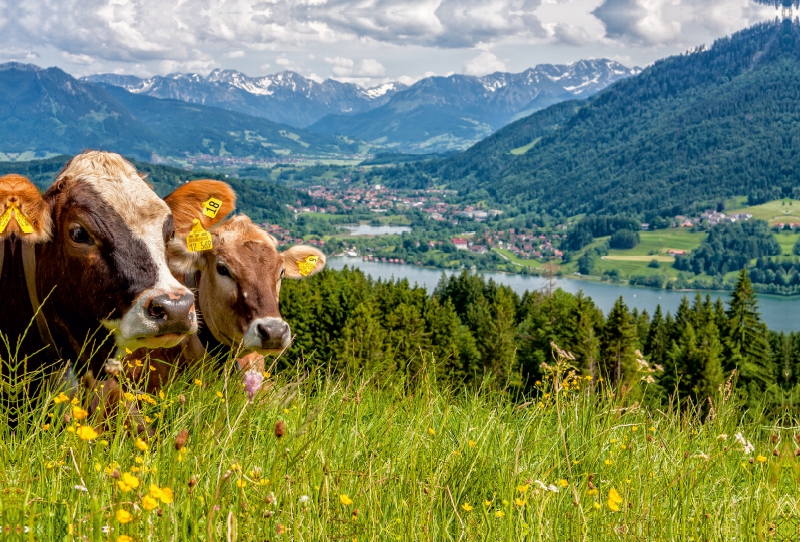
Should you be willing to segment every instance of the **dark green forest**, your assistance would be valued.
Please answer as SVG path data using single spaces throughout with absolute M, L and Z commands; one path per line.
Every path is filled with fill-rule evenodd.
M 285 364 L 294 364 L 298 353 L 304 365 L 326 365 L 335 371 L 376 373 L 399 371 L 412 375 L 433 358 L 441 379 L 462 385 L 484 385 L 487 375 L 501 388 L 523 393 L 531 392 L 542 377 L 541 364 L 551 361 L 552 342 L 575 354 L 575 364 L 584 375 L 618 384 L 623 391 L 643 379 L 657 389 L 664 402 L 677 391 L 679 398 L 703 401 L 733 376 L 741 393 L 754 401 L 767 395 L 777 402 L 783 392 L 795 393 L 800 375 L 800 334 L 779 334 L 768 330 L 760 318 L 753 288 L 745 270 L 727 304 L 697 295 L 692 303 L 686 297 L 675 314 L 663 314 L 660 308 L 652 315 L 629 310 L 621 297 L 607 316 L 587 297 L 556 290 L 550 295 L 536 291 L 518 295 L 510 288 L 467 272 L 443 278 L 432 295 L 405 280 L 391 282 L 373 281 L 358 270 L 345 269 L 341 271 L 326 270 L 309 280 L 283 284 L 282 311 L 297 337 L 291 354 L 283 358 Z
M 443 185 L 467 193 L 476 191 L 525 211 L 544 213 L 557 217 L 586 213 L 636 216 L 644 220 L 701 210 L 736 195 L 747 195 L 751 205 L 800 192 L 800 131 L 800 23 L 774 21 L 758 25 L 717 41 L 710 49 L 660 60 L 637 76 L 622 80 L 589 100 L 559 104 L 510 125 L 456 157 L 407 164 L 382 173 L 386 183 L 401 186 Z M 525 154 L 509 154 L 512 149 L 532 144 Z

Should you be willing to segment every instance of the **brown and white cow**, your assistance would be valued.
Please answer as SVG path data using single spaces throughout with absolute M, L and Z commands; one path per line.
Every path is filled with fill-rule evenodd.
M 183 236 L 178 233 L 169 246 L 169 266 L 177 272 L 189 276 L 189 282 L 196 286 L 196 297 L 201 319 L 198 335 L 189 337 L 179 347 L 151 352 L 149 365 L 155 370 L 150 374 L 145 371 L 132 371 L 134 378 L 147 375 L 147 389 L 154 390 L 164 383 L 172 367 L 179 368 L 197 361 L 208 351 L 223 348 L 233 349 L 236 355 L 242 356 L 252 353 L 263 355 L 280 353 L 290 344 L 292 335 L 289 324 L 282 319 L 279 308 L 279 295 L 282 278 L 304 279 L 324 269 L 326 256 L 316 248 L 299 245 L 279 253 L 277 240 L 245 216 L 240 215 L 229 219 L 212 232 L 214 249 L 203 252 L 189 252 Z M 129 361 L 144 356 L 144 351 L 139 351 L 128 357 Z
M 35 239 L 17 231 L 7 231 L 0 294 L 6 309 L 0 312 L 0 331 L 9 338 L 13 352 L 17 338 L 32 319 L 34 310 L 22 263 L 25 244 L 35 240 L 35 291 L 42 302 L 41 310 L 59 358 L 75 362 L 91 360 L 89 367 L 96 375 L 115 347 L 124 349 L 172 347 L 198 329 L 193 293 L 172 275 L 167 264 L 166 248 L 175 231 L 170 207 L 159 198 L 131 164 L 117 154 L 88 150 L 69 161 L 43 196 L 28 190 L 19 192 L 25 199 L 19 206 L 31 221 L 43 224 Z M 21 359 L 38 351 L 49 341 L 39 333 L 29 330 L 17 353 L 9 352 Z M 40 353 L 33 357 L 26 371 L 49 360 Z M 0 193 L 0 212 L 6 211 L 10 203 Z M 23 182 L 17 176 L 8 182 Z

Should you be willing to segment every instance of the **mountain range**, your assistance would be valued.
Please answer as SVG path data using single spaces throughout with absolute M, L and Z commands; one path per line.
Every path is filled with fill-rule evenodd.
M 711 48 L 660 60 L 636 76 L 620 81 L 590 99 L 561 103 L 514 122 L 468 150 L 449 158 L 412 163 L 381 171 L 383 183 L 396 186 L 442 185 L 516 206 L 521 211 L 545 213 L 556 216 L 573 216 L 581 213 L 638 215 L 648 219 L 716 205 L 731 197 L 746 195 L 752 204 L 800 193 L 800 137 L 797 130 L 800 120 L 800 22 L 787 20 L 763 23 L 716 41 Z
M 329 135 L 342 135 L 354 140 L 368 141 L 373 147 L 402 152 L 438 152 L 464 149 L 512 121 L 563 100 L 591 96 L 616 81 L 640 72 L 638 68 L 628 68 L 614 61 L 602 59 L 581 61 L 570 65 L 540 65 L 517 74 L 499 72 L 482 77 L 463 75 L 425 78 L 409 87 L 396 82 L 391 82 L 369 89 L 329 79 L 319 83 L 290 71 L 252 78 L 233 70 L 214 70 L 207 76 L 179 73 L 145 79 L 117 74 L 99 74 L 83 78 L 88 82 L 118 86 L 134 94 L 207 105 L 244 113 Z
M 402 83 L 393 82 L 366 89 L 354 84 L 329 79 L 321 82 L 306 78 L 294 72 L 286 71 L 260 77 L 249 77 L 239 71 L 215 69 L 207 77 L 194 73 L 177 73 L 144 79 L 129 75 L 100 74 L 84 77 L 83 81 L 114 85 L 136 94 L 216 107 L 239 112 L 302 128 L 307 126 L 332 113 L 358 113 L 370 110 L 386 103 L 392 95 L 406 88 Z
M 0 121 L 4 129 L 0 132 L 0 151 L 8 159 L 16 156 L 41 157 L 57 154 L 72 154 L 87 148 L 109 149 L 144 160 L 157 161 L 168 157 L 176 161 L 198 155 L 247 157 L 257 159 L 275 159 L 289 155 L 318 155 L 329 156 L 360 152 L 360 145 L 342 138 L 319 134 L 233 111 L 187 103 L 177 100 L 164 100 L 130 93 L 119 87 L 94 84 L 76 79 L 57 68 L 44 69 L 30 64 L 9 63 L 0 65 Z

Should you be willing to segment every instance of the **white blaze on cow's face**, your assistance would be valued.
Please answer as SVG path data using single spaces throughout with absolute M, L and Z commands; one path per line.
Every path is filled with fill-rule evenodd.
M 276 354 L 283 351 L 291 342 L 291 329 L 280 315 L 279 306 L 280 283 L 283 278 L 301 279 L 313 275 L 324 268 L 326 257 L 314 247 L 296 246 L 282 253 L 278 252 L 276 240 L 244 216 L 236 216 L 223 223 L 214 233 L 214 249 L 200 253 L 188 253 L 183 242 L 177 240 L 170 245 L 170 265 L 180 273 L 199 272 L 198 289 L 198 302 L 205 324 L 217 340 L 231 347 L 238 348 L 244 353 Z
M 57 243 L 67 270 L 63 281 L 56 281 L 58 290 L 73 289 L 72 295 L 81 296 L 105 327 L 112 332 L 120 349 L 170 347 L 176 345 L 188 334 L 196 332 L 197 328 L 193 294 L 172 276 L 166 261 L 166 244 L 173 234 L 171 211 L 137 173 L 134 167 L 117 154 L 90 151 L 77 156 L 68 164 L 45 196 L 54 208 Z

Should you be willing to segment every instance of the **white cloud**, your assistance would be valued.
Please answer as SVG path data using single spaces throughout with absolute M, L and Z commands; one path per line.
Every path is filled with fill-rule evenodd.
M 220 67 L 220 65 L 214 61 L 208 60 L 191 60 L 185 61 L 165 60 L 159 63 L 159 72 L 164 74 L 180 72 L 185 72 L 198 73 L 205 76 L 214 69 Z
M 241 50 L 237 50 L 239 51 L 232 51 L 225 54 L 224 56 L 231 59 L 242 58 L 246 56 L 245 52 Z
M 7 48 L 0 48 L 0 62 L 16 61 L 19 62 L 29 62 L 37 60 L 39 58 L 39 54 L 32 50 L 15 47 L 9 47 Z
M 386 69 L 381 63 L 374 59 L 364 59 L 356 64 L 354 60 L 346 57 L 325 57 L 325 62 L 332 65 L 332 76 L 339 78 L 350 78 L 354 77 L 361 78 L 368 78 L 381 77 L 386 74 Z
M 556 43 L 574 46 L 581 46 L 589 44 L 596 41 L 584 27 L 571 25 L 566 23 L 558 23 L 552 27 L 553 37 Z
M 483 52 L 464 64 L 464 73 L 469 75 L 480 76 L 499 71 L 506 71 L 506 64 L 500 60 L 492 52 Z
M 774 13 L 774 9 L 764 6 L 757 6 L 750 0 L 606 0 L 592 12 L 604 24 L 607 38 L 625 43 L 644 45 L 662 45 L 685 42 L 687 37 L 686 26 L 699 26 L 712 35 L 726 34 L 763 20 Z
M 73 54 L 65 52 L 62 52 L 61 55 L 64 60 L 72 64 L 80 65 L 84 65 L 84 66 L 93 64 L 97 61 L 94 57 L 84 54 Z

